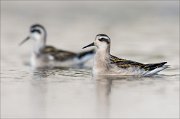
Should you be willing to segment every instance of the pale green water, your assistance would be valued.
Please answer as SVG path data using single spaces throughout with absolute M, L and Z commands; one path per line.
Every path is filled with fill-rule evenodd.
M 1 4 L 1 91 L 1 118 L 31 118 L 39 117 L 44 118 L 83 117 L 108 117 L 131 118 L 178 118 L 179 116 L 179 19 L 178 2 L 163 1 L 145 2 L 140 1 L 132 2 L 133 1 L 125 2 L 72 2 L 21 2 L 7 2 L 3 1 Z M 27 43 L 20 47 L 17 45 L 28 35 L 29 27 L 34 23 L 40 23 L 44 25 L 48 32 L 48 44 L 54 45 L 59 48 L 74 51 L 82 51 L 82 47 L 90 43 L 94 40 L 96 34 L 101 33 L 105 33 L 109 35 L 112 41 L 111 48 L 112 54 L 124 58 L 146 63 L 152 63 L 156 62 L 167 61 L 171 68 L 165 70 L 158 76 L 145 78 L 127 77 L 105 77 L 93 78 L 91 75 L 92 60 L 88 62 L 85 68 L 81 69 L 74 69 L 70 68 L 64 69 L 38 70 L 38 72 L 23 64 L 29 60 L 29 56 L 32 46 L 32 42 Z

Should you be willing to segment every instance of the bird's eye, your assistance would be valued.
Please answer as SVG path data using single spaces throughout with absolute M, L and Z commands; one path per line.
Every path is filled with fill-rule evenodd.
M 99 41 L 103 41 L 108 40 L 104 38 L 100 38 Z
M 109 44 L 109 40 L 104 38 L 99 38 L 101 39 L 97 39 L 102 42 L 107 42 L 105 43 Z
M 32 28 L 31 33 L 35 33 L 36 32 L 40 34 L 41 34 L 41 31 L 37 29 L 33 29 Z

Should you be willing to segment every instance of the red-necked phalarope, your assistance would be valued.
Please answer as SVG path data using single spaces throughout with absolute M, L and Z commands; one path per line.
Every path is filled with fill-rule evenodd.
M 97 48 L 96 53 L 94 57 L 93 74 L 94 75 L 129 75 L 146 76 L 150 76 L 156 74 L 161 71 L 167 68 L 169 66 L 167 65 L 163 65 L 167 63 L 167 62 L 156 63 L 152 64 L 145 64 L 129 60 L 123 59 L 121 59 L 110 54 L 110 38 L 105 34 L 98 34 L 96 37 L 94 42 L 84 47 L 83 48 L 83 49 L 91 46 L 96 46 Z
M 87 61 L 92 58 L 92 57 L 95 53 L 94 50 L 91 50 L 79 53 L 76 53 L 63 50 L 57 49 L 55 47 L 46 45 L 46 41 L 47 33 L 45 29 L 42 25 L 38 24 L 35 24 L 30 27 L 30 35 L 24 40 L 20 43 L 20 45 L 27 41 L 27 40 L 32 39 L 35 41 L 34 47 L 31 58 L 30 64 L 34 67 L 68 67 L 81 66 Z

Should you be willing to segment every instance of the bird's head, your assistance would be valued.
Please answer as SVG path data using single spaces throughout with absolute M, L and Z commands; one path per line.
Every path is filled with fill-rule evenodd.
M 105 49 L 110 48 L 110 38 L 105 34 L 98 34 L 97 36 L 96 34 L 95 41 L 94 42 L 84 47 L 83 48 L 83 49 L 91 46 L 95 46 L 99 49 Z

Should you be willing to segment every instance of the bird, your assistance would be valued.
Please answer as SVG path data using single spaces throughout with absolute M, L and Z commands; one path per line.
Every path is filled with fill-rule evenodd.
M 94 58 L 93 68 L 92 71 L 93 75 L 123 75 L 142 76 L 150 76 L 154 75 L 163 70 L 167 68 L 168 68 L 169 65 L 164 65 L 168 62 L 164 62 L 147 64 L 136 62 L 137 61 L 128 60 L 111 55 L 110 50 L 110 48 L 111 40 L 109 36 L 105 34 L 97 34 L 94 42 L 88 45 L 83 47 L 83 49 L 87 48 L 88 47 L 95 46 L 96 48 L 96 52 Z
M 59 49 L 53 46 L 46 45 L 47 37 L 47 32 L 44 26 L 40 24 L 32 24 L 34 25 L 30 26 L 30 31 L 29 35 L 18 45 L 22 45 L 23 44 L 30 39 L 34 40 L 34 45 L 32 53 L 30 60 L 30 65 L 35 68 L 54 67 L 76 67 L 83 66 L 85 62 L 86 62 L 91 59 L 94 55 L 95 53 L 94 49 L 78 53 L 73 52 Z

